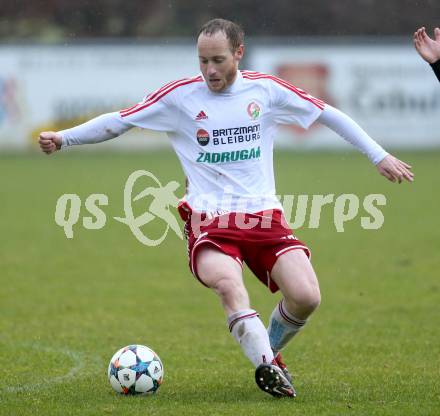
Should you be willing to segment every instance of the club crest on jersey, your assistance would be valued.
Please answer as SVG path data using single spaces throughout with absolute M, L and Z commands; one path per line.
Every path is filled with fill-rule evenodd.
M 255 120 L 259 117 L 261 113 L 261 109 L 259 105 L 256 102 L 252 101 L 252 102 L 248 104 L 247 109 L 248 114 L 251 118 L 251 119 Z
M 202 146 L 206 146 L 209 142 L 210 138 L 209 134 L 206 130 L 202 129 L 199 129 L 196 135 L 198 143 Z

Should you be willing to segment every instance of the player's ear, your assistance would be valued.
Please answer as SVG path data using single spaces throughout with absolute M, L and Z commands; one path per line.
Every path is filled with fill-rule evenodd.
M 240 61 L 243 58 L 244 54 L 244 46 L 242 43 L 236 50 L 234 55 L 236 60 Z

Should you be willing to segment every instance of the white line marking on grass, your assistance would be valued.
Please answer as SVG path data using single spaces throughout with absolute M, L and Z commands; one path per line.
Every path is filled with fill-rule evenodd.
M 47 347 L 39 344 L 21 343 L 23 344 L 18 344 L 19 347 L 24 347 L 44 352 L 60 354 L 68 357 L 72 362 L 74 364 L 66 374 L 54 377 L 45 377 L 43 381 L 35 383 L 27 383 L 20 385 L 0 388 L 0 391 L 10 393 L 35 391 L 46 388 L 50 385 L 63 383 L 73 378 L 84 368 L 86 360 L 84 354 L 64 347 L 56 348 Z M 16 343 L 14 347 L 17 347 Z

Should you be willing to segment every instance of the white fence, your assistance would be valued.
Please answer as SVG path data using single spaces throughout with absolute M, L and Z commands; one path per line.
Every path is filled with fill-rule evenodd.
M 26 149 L 35 144 L 39 130 L 67 128 L 99 114 L 124 108 L 140 100 L 144 95 L 171 80 L 193 75 L 199 72 L 195 45 L 189 44 L 175 45 L 165 42 L 155 45 L 12 46 L 0 46 L 0 148 Z M 247 52 L 247 68 L 280 76 L 351 115 L 372 137 L 388 148 L 430 148 L 440 146 L 440 86 L 429 66 L 418 57 L 411 45 L 315 45 L 291 46 L 276 44 L 259 44 L 255 40 Z M 345 142 L 317 123 L 306 132 L 293 127 L 281 130 L 278 141 L 280 145 L 307 148 L 331 148 L 345 146 Z M 135 149 L 155 145 L 167 145 L 169 141 L 163 136 L 152 132 L 132 131 L 120 138 L 101 145 L 99 149 L 112 148 Z

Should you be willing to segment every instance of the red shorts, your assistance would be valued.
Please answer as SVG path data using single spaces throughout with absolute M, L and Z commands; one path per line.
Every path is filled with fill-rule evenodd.
M 280 290 L 271 277 L 271 271 L 278 257 L 291 250 L 302 249 L 309 258 L 311 254 L 309 248 L 294 236 L 285 219 L 283 213 L 279 210 L 268 210 L 252 214 L 236 213 L 228 213 L 209 219 L 204 214 L 194 213 L 187 204 L 183 203 L 178 208 L 180 215 L 185 222 L 185 233 L 188 245 L 189 266 L 195 277 L 204 285 L 197 273 L 196 260 L 197 253 L 202 246 L 210 245 L 215 247 L 220 251 L 236 260 L 241 265 L 245 262 L 258 279 L 273 292 Z

